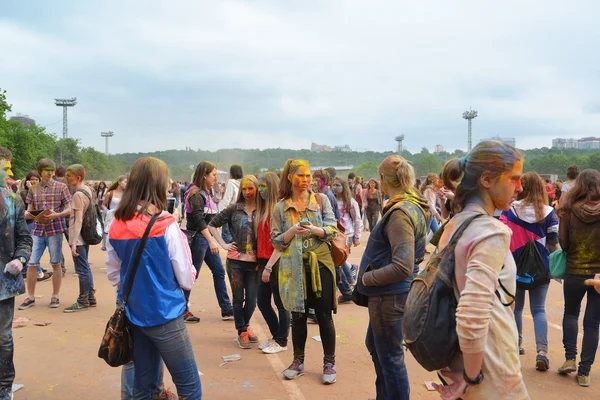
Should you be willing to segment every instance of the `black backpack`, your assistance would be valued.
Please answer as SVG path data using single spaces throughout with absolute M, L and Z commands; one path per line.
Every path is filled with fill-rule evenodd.
M 76 191 L 83 193 L 90 201 L 89 206 L 83 216 L 82 226 L 80 236 L 87 245 L 96 245 L 102 242 L 104 228 L 103 221 L 98 207 L 93 202 L 89 194 L 84 190 L 80 189 Z
M 526 290 L 533 289 L 545 283 L 549 280 L 549 271 L 538 249 L 534 240 L 529 240 L 515 260 L 517 268 L 517 288 Z
M 454 293 L 455 247 L 465 230 L 473 220 L 484 214 L 477 214 L 463 222 L 453 235 L 448 245 L 442 250 L 433 254 L 427 264 L 426 268 L 418 274 L 412 283 L 406 301 L 402 329 L 405 345 L 422 367 L 429 371 L 439 370 L 450 365 L 460 351 L 458 336 L 456 330 L 456 311 L 458 302 Z M 509 304 L 503 303 L 500 294 L 496 291 L 497 296 L 503 305 L 510 306 L 514 300 L 514 296 L 509 293 L 499 280 L 500 285 L 507 295 L 513 299 Z

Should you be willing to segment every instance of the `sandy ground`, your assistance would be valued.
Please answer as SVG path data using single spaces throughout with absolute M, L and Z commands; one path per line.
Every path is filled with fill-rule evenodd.
M 325 399 L 330 400 L 375 398 L 373 365 L 364 343 L 368 317 L 366 309 L 352 304 L 342 304 L 334 317 L 337 335 L 336 361 L 338 374 L 337 384 L 325 387 L 319 382 L 322 371 L 322 344 L 310 338 L 319 334 L 318 325 L 310 325 L 304 376 L 293 382 L 281 380 L 281 371 L 292 362 L 291 337 L 288 351 L 274 355 L 266 355 L 256 349 L 241 350 L 234 341 L 236 332 L 232 321 L 222 321 L 214 293 L 210 271 L 204 265 L 191 296 L 192 311 L 203 320 L 198 324 L 188 326 L 198 367 L 200 371 L 205 399 L 289 399 L 302 400 Z M 110 368 L 96 355 L 106 322 L 114 310 L 115 290 L 108 284 L 103 263 L 105 254 L 95 245 L 89 253 L 97 291 L 98 307 L 85 312 L 66 314 L 61 311 L 75 301 L 78 293 L 78 283 L 69 255 L 67 263 L 68 270 L 61 292 L 61 309 L 50 309 L 51 282 L 38 283 L 36 306 L 28 310 L 15 312 L 15 318 L 27 316 L 31 320 L 22 327 L 14 329 L 17 378 L 15 382 L 26 385 L 15 394 L 16 400 L 51 399 L 120 399 L 120 368 Z M 523 374 L 532 399 L 600 399 L 600 374 L 597 369 L 591 371 L 591 387 L 583 388 L 578 386 L 573 375 L 564 377 L 555 372 L 564 357 L 561 331 L 562 309 L 562 285 L 552 281 L 547 301 L 551 369 L 544 373 L 535 371 L 535 347 L 532 321 L 527 311 L 524 320 L 524 331 L 526 354 L 522 356 Z M 439 399 L 437 392 L 428 392 L 422 382 L 436 379 L 435 375 L 424 370 L 407 354 L 407 362 L 413 399 Z M 262 340 L 266 338 L 267 327 L 257 307 L 252 325 Z M 241 354 L 242 360 L 222 365 L 221 355 Z M 353 250 L 351 261 L 358 264 L 364 245 Z M 166 386 L 174 388 L 169 375 L 165 373 Z M 35 322 L 51 322 L 46 326 L 34 326 Z M 17 305 L 21 303 L 23 296 L 17 298 Z M 47 254 L 42 263 L 48 265 Z M 65 245 L 65 254 L 69 254 Z

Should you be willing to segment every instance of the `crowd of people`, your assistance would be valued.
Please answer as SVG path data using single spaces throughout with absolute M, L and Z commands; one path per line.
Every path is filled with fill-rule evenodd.
M 563 374 L 575 372 L 580 386 L 590 386 L 590 371 L 596 355 L 600 322 L 600 246 L 595 245 L 600 221 L 600 171 L 568 167 L 567 182 L 544 180 L 535 172 L 523 173 L 523 155 L 509 144 L 484 140 L 463 158 L 448 161 L 439 175 L 432 173 L 422 180 L 416 178 L 412 166 L 398 154 L 387 157 L 378 168 L 377 178 L 365 183 L 352 172 L 345 179 L 331 168 L 312 171 L 307 161 L 289 159 L 278 174 L 244 175 L 240 165 L 232 165 L 227 183 L 217 182 L 217 167 L 209 161 L 199 162 L 189 183 L 172 182 L 167 165 L 154 157 L 141 157 L 131 167 L 130 172 L 111 183 L 86 181 L 85 167 L 77 164 L 62 169 L 49 159 L 39 160 L 37 167 L 19 182 L 13 180 L 11 169 L 12 152 L 0 146 L 0 227 L 5 233 L 0 240 L 0 257 L 4 267 L 0 282 L 0 400 L 9 399 L 14 375 L 12 331 L 16 295 L 27 293 L 18 310 L 26 310 L 36 305 L 36 282 L 52 279 L 51 308 L 60 308 L 60 289 L 64 271 L 63 236 L 68 242 L 79 283 L 79 297 L 62 311 L 73 314 L 97 306 L 94 278 L 87 259 L 95 232 L 93 215 L 103 221 L 98 243 L 106 254 L 106 274 L 120 304 L 127 286 L 132 285 L 124 305 L 133 336 L 133 361 L 122 367 L 122 399 L 171 398 L 162 381 L 165 368 L 171 374 L 179 398 L 202 399 L 202 386 L 187 325 L 201 322 L 190 307 L 190 292 L 204 262 L 212 273 L 215 295 L 223 321 L 233 320 L 237 344 L 242 350 L 256 347 L 268 355 L 287 351 L 290 331 L 293 351 L 282 378 L 292 380 L 304 375 L 307 322 L 318 323 L 323 351 L 321 382 L 327 386 L 336 382 L 336 332 L 334 316 L 340 304 L 353 302 L 367 307 L 369 318 L 365 343 L 373 361 L 377 399 L 410 399 L 409 373 L 404 360 L 403 319 L 412 284 L 425 266 L 427 247 L 434 243 L 439 251 L 455 245 L 453 286 L 456 303 L 456 330 L 459 346 L 458 356 L 440 372 L 443 384 L 435 386 L 443 399 L 528 399 L 529 395 L 522 376 L 519 355 L 524 354 L 522 313 L 527 292 L 534 323 L 537 371 L 550 369 L 545 302 L 551 279 L 561 280 L 564 296 L 563 341 L 566 356 L 558 371 Z M 360 265 L 352 265 L 346 260 L 337 263 L 332 253 L 335 239 L 344 233 L 347 249 L 360 245 L 365 230 L 370 231 Z M 257 304 L 270 333 L 261 343 L 251 324 Z M 564 251 L 566 260 L 564 276 L 553 276 L 550 271 L 551 255 Z M 578 321 L 583 297 L 588 298 L 583 321 L 583 344 L 577 365 Z M 45 270 L 39 262 L 48 248 L 51 271 Z M 541 273 L 525 275 L 534 265 L 543 268 Z M 134 256 L 139 249 L 141 256 L 138 268 Z M 226 250 L 225 266 L 218 254 Z M 457 242 L 451 241 L 455 233 L 461 231 Z M 231 289 L 231 298 L 225 280 L 227 276 Z

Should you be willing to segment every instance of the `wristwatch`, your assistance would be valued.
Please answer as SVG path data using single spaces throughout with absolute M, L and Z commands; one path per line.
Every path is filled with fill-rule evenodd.
M 468 385 L 479 385 L 484 379 L 484 375 L 483 370 L 480 370 L 480 372 L 478 376 L 473 380 L 470 379 L 466 373 L 466 371 L 463 371 L 463 376 Z
M 27 261 L 26 258 L 21 256 L 22 257 L 17 257 L 18 260 L 24 265 L 25 265 Z

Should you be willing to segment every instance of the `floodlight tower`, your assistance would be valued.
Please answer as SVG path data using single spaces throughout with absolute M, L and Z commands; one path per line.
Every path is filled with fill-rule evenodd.
M 55 105 L 58 106 L 62 106 L 63 108 L 63 139 L 68 137 L 67 111 L 68 106 L 69 107 L 73 107 L 77 104 L 77 100 L 74 96 L 70 99 L 55 99 Z
M 476 118 L 478 116 L 478 112 L 475 110 L 470 109 L 462 113 L 462 118 L 467 120 L 468 122 L 468 151 L 471 151 L 472 147 L 472 120 Z
M 400 154 L 404 151 L 403 142 L 404 138 L 405 140 L 405 136 L 403 133 L 402 135 L 396 136 L 394 140 L 398 142 L 397 149 L 397 153 Z
M 107 162 L 108 162 L 109 152 L 109 138 L 114 136 L 114 133 L 111 131 L 107 131 L 109 132 L 101 132 L 101 136 L 105 138 L 105 153 L 107 158 Z

